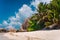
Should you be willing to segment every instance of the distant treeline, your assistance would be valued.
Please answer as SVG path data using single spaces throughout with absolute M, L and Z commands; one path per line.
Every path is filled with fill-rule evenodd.
M 5 32 L 22 32 L 20 30 L 12 29 L 6 30 L 8 29 L 0 28 L 0 33 Z

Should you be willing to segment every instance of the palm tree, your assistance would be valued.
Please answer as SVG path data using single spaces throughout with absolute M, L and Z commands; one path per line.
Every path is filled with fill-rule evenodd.
M 31 23 L 30 28 L 31 28 L 35 30 L 43 29 L 45 27 L 50 27 L 51 24 L 52 28 L 54 24 L 55 26 L 55 24 L 59 26 L 60 28 L 60 0 L 53 0 L 48 4 L 44 3 L 46 4 L 40 3 L 38 6 L 38 10 L 37 8 L 38 13 L 34 14 L 31 18 L 30 23 L 31 21 L 30 25 Z

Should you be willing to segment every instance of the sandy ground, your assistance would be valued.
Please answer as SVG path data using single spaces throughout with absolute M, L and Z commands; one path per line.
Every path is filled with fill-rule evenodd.
M 5 33 L 0 33 L 0 40 L 60 40 L 60 30 L 50 30 L 48 31 L 38 31 L 28 32 L 24 32 L 12 33 L 13 32 Z

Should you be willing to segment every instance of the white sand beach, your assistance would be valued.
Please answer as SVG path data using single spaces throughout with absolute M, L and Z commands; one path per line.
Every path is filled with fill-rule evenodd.
M 5 33 L 0 33 L 0 40 L 60 40 L 60 30 L 50 30 L 48 31 L 38 31 L 28 32 L 24 32 L 12 33 L 13 32 Z

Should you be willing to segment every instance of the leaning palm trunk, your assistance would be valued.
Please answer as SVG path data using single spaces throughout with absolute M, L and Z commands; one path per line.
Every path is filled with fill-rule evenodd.
M 43 28 L 43 30 L 48 30 L 59 29 L 60 28 L 57 23 L 55 23 L 47 27 Z
M 58 26 L 60 27 L 60 19 L 58 22 Z
M 58 21 L 58 25 L 60 28 L 60 13 L 59 16 Z

